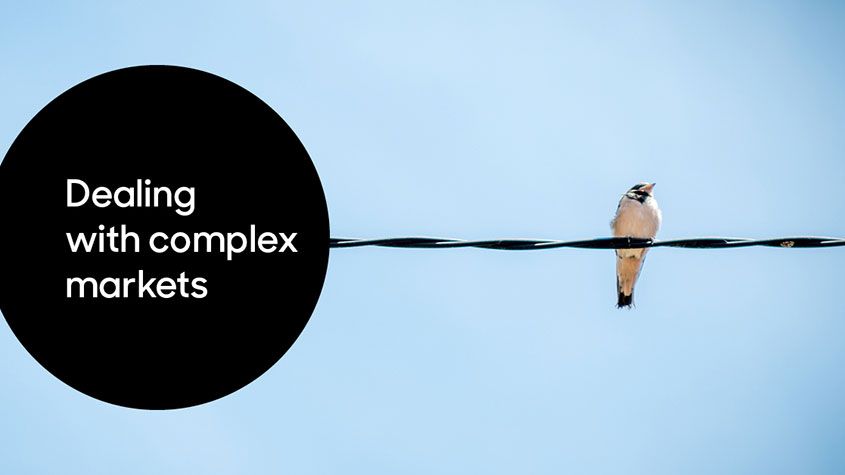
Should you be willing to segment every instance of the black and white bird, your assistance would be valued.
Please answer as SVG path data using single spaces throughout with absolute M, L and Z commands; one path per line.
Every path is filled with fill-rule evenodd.
M 621 198 L 611 225 L 614 237 L 630 237 L 654 239 L 660 226 L 662 218 L 661 212 L 653 195 L 653 189 L 656 183 L 640 183 L 630 188 Z M 633 303 L 633 291 L 647 252 L 647 248 L 639 249 L 616 249 L 617 294 L 617 308 L 630 307 Z

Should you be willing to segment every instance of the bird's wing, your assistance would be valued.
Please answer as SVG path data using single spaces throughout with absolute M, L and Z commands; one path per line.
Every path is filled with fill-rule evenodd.
M 617 207 L 613 218 L 610 222 L 610 225 L 611 229 L 615 230 L 615 228 L 616 222 L 619 216 L 619 211 L 621 207 L 622 201 L 624 198 L 624 194 L 620 199 L 617 205 Z

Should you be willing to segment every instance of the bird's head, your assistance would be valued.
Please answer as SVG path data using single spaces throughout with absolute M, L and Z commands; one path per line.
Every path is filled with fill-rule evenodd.
M 649 183 L 643 182 L 635 185 L 628 190 L 628 192 L 638 196 L 644 197 L 653 196 L 653 189 L 656 183 Z

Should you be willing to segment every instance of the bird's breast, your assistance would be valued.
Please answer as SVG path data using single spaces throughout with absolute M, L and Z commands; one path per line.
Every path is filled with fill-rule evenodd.
M 656 235 L 660 225 L 661 218 L 659 209 L 652 199 L 646 200 L 645 204 L 631 199 L 623 198 L 616 217 L 613 223 L 613 233 L 615 237 L 627 237 L 625 236 L 653 239 Z

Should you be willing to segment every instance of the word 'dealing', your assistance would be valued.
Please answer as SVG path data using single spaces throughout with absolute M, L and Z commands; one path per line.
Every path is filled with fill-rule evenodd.
M 181 216 L 191 215 L 195 209 L 195 188 L 182 186 L 173 191 L 168 187 L 151 187 L 151 179 L 137 179 L 134 187 L 120 186 L 113 191 L 107 187 L 99 186 L 91 190 L 85 181 L 78 179 L 67 179 L 67 207 L 71 208 L 84 206 L 89 200 L 95 207 L 104 208 L 114 205 L 119 208 L 148 207 L 156 208 L 160 207 L 171 208 L 176 207 L 175 212 Z

